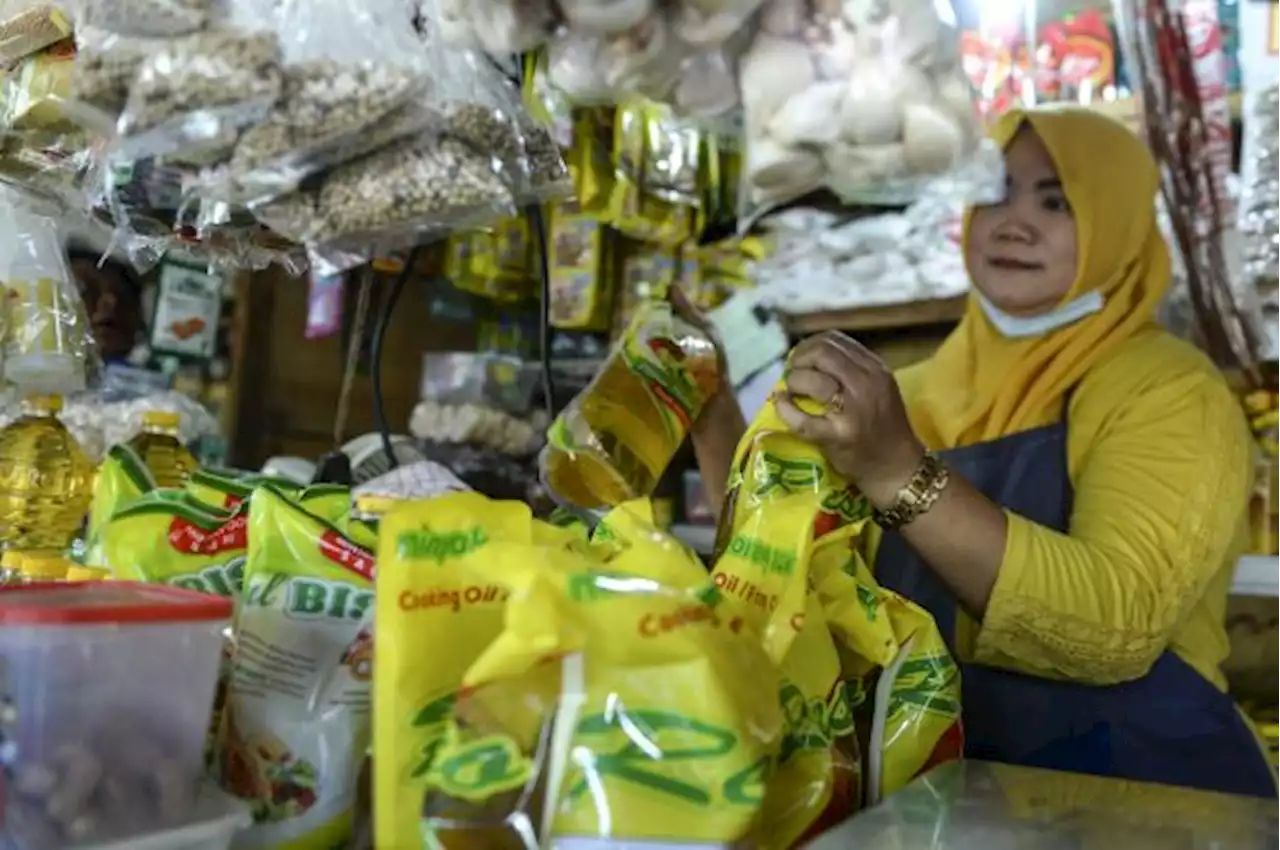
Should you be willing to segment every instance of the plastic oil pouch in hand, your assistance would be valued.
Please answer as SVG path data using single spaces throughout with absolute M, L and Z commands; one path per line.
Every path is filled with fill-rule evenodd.
M 530 546 L 536 541 L 582 541 L 577 532 L 534 522 L 527 504 L 492 501 L 473 493 L 455 493 L 433 499 L 395 503 L 380 521 L 378 554 L 381 563 L 375 617 L 377 624 L 374 740 L 375 756 L 375 829 L 379 846 L 394 850 L 417 850 L 425 846 L 419 828 L 421 805 L 433 753 L 440 744 L 464 673 L 501 631 L 506 589 L 479 570 L 491 557 L 491 542 L 498 540 Z
M 624 518 L 628 506 L 609 514 L 615 547 L 581 549 L 495 541 L 478 569 L 510 589 L 504 631 L 470 668 L 427 777 L 423 826 L 441 848 L 567 846 L 570 842 L 655 842 L 704 847 L 769 846 L 758 841 L 772 765 L 782 727 L 778 703 L 760 697 L 778 692 L 778 677 L 755 636 L 730 617 L 704 571 L 677 546 L 662 557 L 658 535 L 648 537 L 658 548 L 630 545 L 642 539 L 643 517 Z
M 649 495 L 720 381 L 716 347 L 707 334 L 676 316 L 668 302 L 653 302 L 640 311 L 593 380 L 552 423 L 540 462 L 543 479 L 557 497 L 578 507 L 590 509 L 616 505 L 633 498 Z
M 156 488 L 154 480 L 142 459 L 128 445 L 116 444 L 109 449 L 99 468 L 94 484 L 86 537 L 91 547 L 118 508 L 128 504 Z
M 853 708 L 864 748 L 865 799 L 868 805 L 899 788 L 928 766 L 960 755 L 963 746 L 959 723 L 960 687 L 958 669 L 929 613 L 877 584 L 856 548 L 870 517 L 870 506 L 858 490 L 829 468 L 820 450 L 789 431 L 771 399 L 748 429 L 733 465 L 727 509 L 721 519 L 721 534 L 728 537 L 726 556 L 746 529 L 764 513 L 773 524 L 776 505 L 795 498 L 812 505 L 817 518 L 810 521 L 814 540 L 808 564 L 811 593 L 815 592 L 839 654 L 848 702 Z M 793 399 L 806 412 L 819 415 L 824 406 L 806 397 Z
M 237 622 L 237 638 L 221 731 L 218 771 L 222 787 L 251 803 L 256 824 L 237 839 L 237 846 L 292 850 L 344 846 L 351 836 L 356 778 L 369 741 L 373 638 L 369 618 L 374 600 L 374 557 L 269 486 L 256 490 L 249 506 L 250 543 Z
M 764 813 L 765 847 L 791 847 L 812 837 L 860 808 L 862 796 L 861 764 L 850 699 L 842 674 L 840 659 L 818 598 L 809 589 L 813 518 L 821 509 L 816 492 L 788 493 L 780 490 L 767 495 L 749 510 L 738 509 L 736 529 L 713 569 L 713 581 L 726 600 L 722 608 L 735 610 L 782 674 L 778 698 L 783 712 L 784 734 Z

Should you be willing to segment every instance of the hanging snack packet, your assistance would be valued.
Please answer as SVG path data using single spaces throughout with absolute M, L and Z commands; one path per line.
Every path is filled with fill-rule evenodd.
M 229 148 L 240 130 L 263 120 L 282 92 L 281 53 L 274 29 L 274 4 L 269 0 L 225 0 L 211 19 L 206 29 L 161 41 L 139 66 L 117 126 L 119 153 L 126 158 L 141 158 L 167 155 L 199 160 Z
M 7 4 L 0 22 L 0 65 L 9 66 L 69 36 L 73 27 L 67 15 L 58 7 L 50 3 L 23 2 Z
M 649 550 L 625 547 L 603 560 L 598 550 L 551 549 L 497 540 L 477 569 L 511 589 L 503 632 L 474 663 L 427 777 L 424 827 L 439 847 L 493 846 L 505 819 L 506 846 L 549 846 L 585 840 L 657 841 L 706 846 L 773 846 L 758 840 L 765 818 L 762 809 L 782 722 L 777 702 L 760 697 L 778 692 L 777 676 L 754 635 L 726 617 L 719 595 L 696 565 L 655 559 Z M 480 763 L 496 767 L 500 756 L 504 770 L 475 770 Z M 531 827 L 521 837 L 516 817 Z
M 725 609 L 734 609 L 750 631 L 757 636 L 782 678 L 779 697 L 785 721 L 783 742 L 765 805 L 764 829 L 767 846 L 788 848 L 845 818 L 860 806 L 862 794 L 861 763 L 850 701 L 845 689 L 840 661 L 818 598 L 809 589 L 809 562 L 814 544 L 811 530 L 820 506 L 813 492 L 784 493 L 778 491 L 752 511 L 737 514 L 737 528 L 713 570 L 713 581 L 725 598 Z
M 99 468 L 95 478 L 87 528 L 86 539 L 91 547 L 116 510 L 157 488 L 154 480 L 142 459 L 127 444 L 116 444 L 109 449 Z
M 574 531 L 534 522 L 528 505 L 514 502 L 493 502 L 475 493 L 455 493 L 433 499 L 396 503 L 381 520 L 379 546 L 381 577 L 377 586 L 375 665 L 377 669 L 374 734 L 375 758 L 375 830 L 381 847 L 403 850 L 423 848 L 419 820 L 426 778 L 435 749 L 439 746 L 464 673 L 501 631 L 506 589 L 478 569 L 491 558 L 491 544 L 497 540 L 528 547 L 540 540 L 567 546 L 582 539 Z
M 220 741 L 218 773 L 223 788 L 250 802 L 257 823 L 238 839 L 238 847 L 342 847 L 351 835 L 355 780 L 369 740 L 372 636 L 366 616 L 373 603 L 374 556 L 267 485 L 255 491 L 249 511 L 250 536 L 243 597 L 237 613 L 237 635 Z

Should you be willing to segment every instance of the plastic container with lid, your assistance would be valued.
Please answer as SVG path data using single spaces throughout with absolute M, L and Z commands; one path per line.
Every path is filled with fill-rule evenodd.
M 203 771 L 203 753 L 221 652 L 222 630 L 232 616 L 229 600 L 166 586 L 113 581 L 33 584 L 0 588 L 0 699 L 12 707 L 0 720 L 1 749 L 8 775 L 0 845 L 34 849 L 92 846 L 187 824 L 197 813 L 197 791 Z
M 201 791 L 194 816 L 186 823 L 154 832 L 105 843 L 90 845 L 82 850 L 229 850 L 237 832 L 251 825 L 252 817 L 247 803 L 211 785 L 206 785 Z

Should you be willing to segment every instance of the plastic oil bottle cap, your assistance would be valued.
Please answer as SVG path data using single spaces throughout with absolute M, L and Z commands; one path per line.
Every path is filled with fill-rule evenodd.
M 393 504 L 394 500 L 387 496 L 368 494 L 362 494 L 356 498 L 355 513 L 363 518 L 372 519 L 380 517 L 388 512 Z
M 67 575 L 68 564 L 61 556 L 29 556 L 24 560 L 22 571 L 24 575 L 30 579 L 38 581 L 46 581 L 62 579 Z
M 150 410 L 143 413 L 142 418 L 142 425 L 147 428 L 168 429 L 177 429 L 180 424 L 180 415 L 171 411 Z
M 108 579 L 110 575 L 108 570 L 73 564 L 67 570 L 65 578 L 69 582 L 99 581 Z
M 63 398 L 59 395 L 40 395 L 30 397 L 27 401 L 31 408 L 39 412 L 49 414 L 57 414 L 61 412 L 63 408 Z

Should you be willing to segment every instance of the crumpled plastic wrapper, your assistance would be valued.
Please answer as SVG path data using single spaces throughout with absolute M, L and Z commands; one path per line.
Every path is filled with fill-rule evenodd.
M 1280 88 L 1273 85 L 1250 94 L 1246 109 L 1242 157 L 1242 183 L 1239 210 L 1239 229 L 1241 233 L 1245 275 L 1257 282 L 1268 282 L 1273 293 L 1280 273 L 1280 156 Z
M 352 492 L 353 504 L 363 497 L 383 498 L 397 500 L 429 498 L 451 492 L 464 492 L 472 489 L 445 466 L 430 460 L 423 461 L 399 467 L 355 487 Z
M 774 247 L 767 256 L 753 264 L 750 271 L 758 287 L 753 294 L 760 305 L 783 313 L 797 314 L 955 297 L 968 291 L 969 285 L 958 240 L 961 207 L 954 199 L 931 195 L 899 214 L 887 214 L 847 220 L 830 213 L 799 207 L 774 215 L 762 222 Z
M 149 411 L 175 412 L 180 418 L 178 438 L 187 446 L 204 437 L 220 434 L 219 422 L 202 404 L 176 391 L 164 391 L 124 400 L 106 401 L 101 393 L 87 393 L 67 398 L 59 417 L 94 463 L 99 463 L 110 446 L 126 442 L 141 431 L 143 414 Z M 19 400 L 13 392 L 7 392 L 0 404 L 0 427 L 7 426 L 19 416 Z

